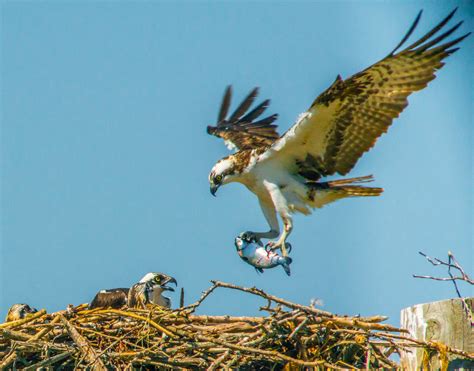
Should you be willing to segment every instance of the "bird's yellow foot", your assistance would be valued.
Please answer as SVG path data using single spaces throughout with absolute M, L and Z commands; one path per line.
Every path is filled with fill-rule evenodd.
M 290 244 L 285 242 L 286 241 L 270 241 L 267 243 L 267 247 L 271 250 L 275 250 L 280 249 L 284 257 L 288 256 L 288 250 L 292 251 L 291 250 L 291 246 Z

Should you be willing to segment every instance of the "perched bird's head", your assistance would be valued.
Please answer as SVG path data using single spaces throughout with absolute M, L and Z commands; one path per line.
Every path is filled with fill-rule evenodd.
M 138 282 L 140 283 L 144 283 L 149 284 L 146 286 L 153 287 L 158 287 L 162 289 L 162 291 L 174 291 L 174 288 L 167 286 L 169 283 L 173 283 L 176 287 L 177 286 L 177 282 L 175 278 L 172 277 L 162 273 L 156 272 L 150 272 L 152 273 L 148 273 Z
M 21 319 L 25 318 L 28 314 L 32 314 L 37 312 L 37 309 L 31 307 L 27 304 L 15 304 L 11 306 L 9 310 L 5 321 L 7 322 Z
M 220 160 L 215 164 L 211 171 L 209 175 L 210 191 L 214 197 L 218 189 L 221 185 L 229 183 L 235 180 L 239 174 L 237 170 L 235 158 L 231 155 Z

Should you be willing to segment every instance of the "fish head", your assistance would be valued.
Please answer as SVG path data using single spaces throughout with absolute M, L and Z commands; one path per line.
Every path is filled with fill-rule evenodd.
M 234 243 L 237 251 L 240 255 L 240 252 L 248 246 L 249 243 L 244 237 L 242 232 L 239 236 L 236 237 Z

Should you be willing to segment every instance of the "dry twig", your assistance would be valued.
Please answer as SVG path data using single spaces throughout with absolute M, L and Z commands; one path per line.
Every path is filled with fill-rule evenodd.
M 425 257 L 432 265 L 437 266 L 448 266 L 448 273 L 449 277 L 437 277 L 425 275 L 413 275 L 414 279 L 415 278 L 429 279 L 439 281 L 449 281 L 453 282 L 454 287 L 458 297 L 461 301 L 465 312 L 472 326 L 474 326 L 474 320 L 472 310 L 467 303 L 464 298 L 461 294 L 458 286 L 456 281 L 463 281 L 469 284 L 474 285 L 474 280 L 469 277 L 465 272 L 463 268 L 457 261 L 451 251 L 448 251 L 448 261 L 446 262 L 440 259 L 436 258 L 432 258 L 420 251 L 419 254 Z M 459 276 L 454 275 L 451 270 L 458 271 Z

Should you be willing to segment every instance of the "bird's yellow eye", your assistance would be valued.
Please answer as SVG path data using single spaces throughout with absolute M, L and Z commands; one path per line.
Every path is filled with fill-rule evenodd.
M 155 282 L 159 283 L 161 280 L 159 276 L 156 276 L 154 279 Z
M 220 183 L 222 180 L 222 175 L 216 175 L 215 180 L 216 183 Z

